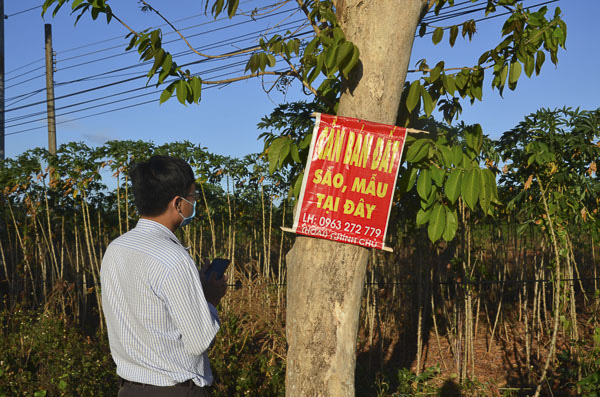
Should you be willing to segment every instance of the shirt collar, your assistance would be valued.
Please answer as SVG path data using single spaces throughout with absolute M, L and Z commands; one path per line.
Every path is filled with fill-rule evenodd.
M 154 232 L 163 237 L 169 239 L 175 243 L 183 247 L 183 246 L 179 240 L 171 230 L 165 226 L 158 222 L 148 219 L 140 218 L 136 226 L 136 229 L 144 230 L 148 230 Z

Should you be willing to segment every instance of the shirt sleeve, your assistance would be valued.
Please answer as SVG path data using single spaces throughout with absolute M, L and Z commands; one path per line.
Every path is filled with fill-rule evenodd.
M 190 354 L 200 355 L 207 351 L 220 327 L 220 322 L 216 308 L 206 301 L 198 273 L 190 257 L 190 261 L 184 260 L 173 267 L 162 285 L 162 294 L 174 323 L 182 336 L 184 347 Z

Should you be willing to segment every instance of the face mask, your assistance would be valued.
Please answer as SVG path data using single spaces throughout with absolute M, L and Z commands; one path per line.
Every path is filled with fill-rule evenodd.
M 196 202 L 193 202 L 193 203 L 189 201 L 184 198 L 181 199 L 192 205 L 193 205 L 193 210 L 192 214 L 188 217 L 184 217 L 182 213 L 180 211 L 179 214 L 183 219 L 183 220 L 180 226 L 185 226 L 189 224 L 193 219 L 195 217 L 196 211 Z

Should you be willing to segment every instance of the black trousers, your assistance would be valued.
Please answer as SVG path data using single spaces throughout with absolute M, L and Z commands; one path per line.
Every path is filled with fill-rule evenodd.
M 207 387 L 200 387 L 196 385 L 191 381 L 172 386 L 157 386 L 138 383 L 125 380 L 121 380 L 121 386 L 118 393 L 118 397 L 211 397 Z

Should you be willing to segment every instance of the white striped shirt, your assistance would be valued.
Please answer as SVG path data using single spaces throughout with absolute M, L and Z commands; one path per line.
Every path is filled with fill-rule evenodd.
M 219 328 L 219 319 L 215 307 L 206 301 L 196 265 L 186 250 L 168 228 L 152 220 L 140 219 L 135 228 L 114 240 L 108 247 L 104 256 L 101 269 L 101 286 L 103 309 L 106 320 L 110 349 L 119 376 L 131 381 L 160 386 L 169 386 L 192 379 L 199 386 L 211 385 L 213 378 L 208 359 L 207 352 Z

